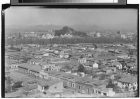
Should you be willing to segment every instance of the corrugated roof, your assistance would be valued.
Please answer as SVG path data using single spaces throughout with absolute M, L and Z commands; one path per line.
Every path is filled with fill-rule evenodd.
M 133 83 L 137 82 L 137 77 L 135 76 L 130 75 L 127 74 L 121 75 L 123 77 L 117 81 L 128 83 Z
M 50 86 L 60 82 L 60 80 L 39 80 L 38 83 L 39 85 L 44 86 Z
M 41 66 L 39 65 L 34 65 L 26 63 L 19 65 L 21 67 L 28 68 L 26 69 L 32 70 L 37 72 L 41 71 Z

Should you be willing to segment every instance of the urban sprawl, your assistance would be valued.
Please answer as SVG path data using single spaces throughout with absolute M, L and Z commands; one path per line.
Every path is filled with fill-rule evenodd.
M 79 37 L 79 34 L 73 30 L 66 27 L 59 31 L 57 29 L 57 33 L 62 32 L 64 30 L 69 33 L 64 33 L 59 35 L 51 34 L 44 34 L 33 32 L 17 34 L 19 36 L 11 35 L 5 39 L 9 42 L 5 46 L 5 97 L 66 97 L 137 97 L 138 83 L 137 48 L 137 41 L 133 42 L 117 43 L 111 43 L 103 42 L 101 43 L 89 42 L 76 43 L 76 39 L 74 43 L 70 43 L 66 40 L 69 40 L 74 38 L 82 39 L 81 34 Z M 130 33 L 124 34 L 117 32 L 117 38 L 126 39 L 132 41 L 132 36 L 128 35 Z M 100 38 L 103 38 L 103 34 L 98 32 L 96 33 L 89 33 L 91 38 L 100 40 Z M 56 38 L 63 39 L 64 44 L 58 43 L 52 40 Z M 40 43 L 34 43 L 39 38 L 47 40 L 49 43 L 46 43 L 47 41 L 40 41 Z M 26 39 L 29 42 L 32 42 L 28 40 L 32 40 L 33 43 L 25 43 L 26 42 L 22 41 Z M 76 35 L 72 34 L 71 32 L 77 33 Z M 112 39 L 113 37 L 108 38 Z

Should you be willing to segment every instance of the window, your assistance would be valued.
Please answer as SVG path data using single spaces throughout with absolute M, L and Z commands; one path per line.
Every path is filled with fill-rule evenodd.
M 44 86 L 44 90 L 48 90 L 49 88 L 49 86 Z
M 93 88 L 93 92 L 94 94 L 94 90 Z
M 72 83 L 72 87 L 75 88 L 75 83 Z
M 88 87 L 87 92 L 88 90 L 88 94 L 90 94 L 90 89 Z
M 96 92 L 97 93 L 98 93 L 97 89 Z
M 78 86 L 79 89 L 81 89 L 81 86 Z
M 48 93 L 44 92 L 42 93 L 46 94 Z
M 107 93 L 103 93 L 103 95 L 107 96 Z

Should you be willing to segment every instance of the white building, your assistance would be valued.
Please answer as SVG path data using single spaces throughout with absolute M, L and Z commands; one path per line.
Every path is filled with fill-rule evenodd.
M 97 32 L 96 35 L 96 37 L 101 37 L 101 33 Z
M 77 61 L 82 64 L 83 64 L 87 62 L 86 58 L 81 58 Z
M 65 34 L 60 36 L 63 38 L 68 37 L 66 38 L 70 38 L 74 37 L 70 34 Z
M 43 35 L 42 38 L 45 39 L 53 39 L 55 36 L 52 34 L 45 34 L 47 35 Z
M 99 67 L 97 63 L 93 63 L 93 68 L 98 68 Z
M 124 34 L 121 34 L 121 38 L 126 39 L 128 37 Z

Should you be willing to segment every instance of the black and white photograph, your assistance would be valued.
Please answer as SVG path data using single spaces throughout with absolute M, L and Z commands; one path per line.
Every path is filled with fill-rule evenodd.
M 12 6 L 3 11 L 4 15 L 5 45 L 5 60 L 4 65 L 5 79 L 5 97 L 8 98 L 125 98 L 138 97 L 139 92 L 138 73 L 139 73 L 138 60 L 138 8 L 132 6 L 128 7 L 106 8 L 58 8 L 39 6 Z

